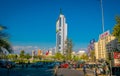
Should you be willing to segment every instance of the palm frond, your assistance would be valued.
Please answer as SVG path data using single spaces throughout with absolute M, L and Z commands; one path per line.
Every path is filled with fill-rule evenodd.
M 12 53 L 13 51 L 10 44 L 7 40 L 0 39 L 0 47 L 2 47 L 6 49 L 9 53 Z
M 2 25 L 0 25 L 0 31 L 6 29 L 7 29 L 7 27 Z

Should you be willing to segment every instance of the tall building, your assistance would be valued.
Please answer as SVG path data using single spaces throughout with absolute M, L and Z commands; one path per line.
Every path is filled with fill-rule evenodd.
M 97 60 L 102 59 L 106 60 L 108 57 L 108 53 L 112 50 L 110 49 L 115 47 L 115 41 L 114 43 L 115 37 L 110 34 L 109 31 L 107 31 L 105 32 L 104 33 L 100 35 L 98 42 L 96 42 L 94 43 L 95 51 L 95 56 Z
M 65 43 L 67 39 L 67 25 L 65 16 L 64 16 L 61 11 L 60 9 L 60 14 L 57 21 L 56 22 L 56 51 L 62 53 L 60 54 L 65 54 L 65 52 L 66 44 Z
M 38 49 L 38 56 L 41 56 L 42 54 L 42 50 Z

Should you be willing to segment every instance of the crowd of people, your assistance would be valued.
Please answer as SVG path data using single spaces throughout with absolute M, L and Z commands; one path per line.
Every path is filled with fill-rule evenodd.
M 109 76 L 110 74 L 110 66 L 109 65 L 95 64 L 91 64 L 81 63 L 71 62 L 67 62 L 69 66 L 68 68 L 72 69 L 71 68 L 73 69 L 80 68 L 84 69 L 83 70 L 84 76 L 88 75 L 87 74 L 87 69 L 92 70 L 93 70 L 93 72 L 94 76 L 103 75 Z M 55 68 L 55 76 L 56 76 L 57 71 L 59 67 L 57 65 Z
M 102 66 L 100 65 L 96 65 L 92 66 L 87 64 L 84 64 L 82 68 L 83 68 L 84 75 L 86 75 L 87 74 L 86 69 L 87 68 L 91 70 L 93 70 L 94 76 L 103 75 L 109 76 L 110 74 L 110 69 L 109 65 Z

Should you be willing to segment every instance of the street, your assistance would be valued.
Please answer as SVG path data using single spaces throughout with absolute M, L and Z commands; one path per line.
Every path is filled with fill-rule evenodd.
M 84 76 L 84 74 L 82 70 L 83 69 L 76 69 L 78 70 L 73 69 L 63 68 L 59 68 L 57 74 L 57 76 Z M 86 71 L 88 76 L 93 76 L 93 71 L 92 70 L 88 70 Z
M 12 69 L 0 68 L 0 76 L 53 76 L 53 70 L 52 69 L 42 68 L 16 68 Z
M 4 68 L 0 68 L 0 76 L 53 76 L 54 71 L 52 70 L 54 69 L 42 68 L 33 68 L 29 67 L 27 68 L 15 67 L 17 68 L 8 69 Z M 75 69 L 71 68 L 73 69 L 63 68 L 59 68 L 57 72 L 57 76 L 84 76 L 82 69 Z M 86 71 L 88 76 L 93 76 L 93 71 L 91 70 L 86 69 L 88 70 Z

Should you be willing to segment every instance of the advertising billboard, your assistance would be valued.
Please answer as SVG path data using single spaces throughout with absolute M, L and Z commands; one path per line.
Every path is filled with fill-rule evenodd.
M 120 52 L 113 52 L 114 62 L 114 66 L 120 66 Z
M 110 34 L 109 30 L 105 32 L 100 35 L 100 39 L 102 39 L 109 35 L 110 35 Z

